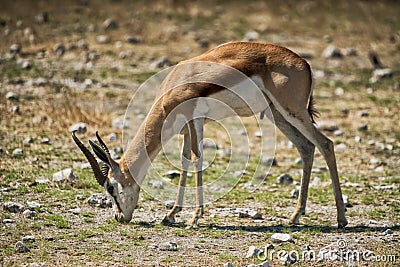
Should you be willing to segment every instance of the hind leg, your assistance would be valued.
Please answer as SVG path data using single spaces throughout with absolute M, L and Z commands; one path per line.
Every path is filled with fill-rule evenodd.
M 300 191 L 296 208 L 295 212 L 291 215 L 290 221 L 295 224 L 299 223 L 300 216 L 305 214 L 306 205 L 311 172 L 314 156 L 315 146 L 305 136 L 289 123 L 285 120 L 283 116 L 276 110 L 274 106 L 271 106 L 270 108 L 274 118 L 274 123 L 280 130 L 296 147 L 299 152 L 302 159 L 302 164 L 303 172 L 302 176 L 301 181 Z
M 291 116 L 287 116 L 287 120 L 295 127 L 311 142 L 317 147 L 323 156 L 327 164 L 330 174 L 337 210 L 337 216 L 338 226 L 342 228 L 346 226 L 348 222 L 347 221 L 345 215 L 345 208 L 342 195 L 339 179 L 334 151 L 334 146 L 332 141 L 318 130 L 312 123 L 306 110 L 303 113 L 299 114 L 295 117 Z

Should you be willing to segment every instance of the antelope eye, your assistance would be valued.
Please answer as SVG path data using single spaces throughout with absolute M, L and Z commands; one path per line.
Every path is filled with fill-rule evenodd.
M 108 186 L 107 187 L 107 191 L 112 197 L 113 195 L 114 187 L 110 185 Z

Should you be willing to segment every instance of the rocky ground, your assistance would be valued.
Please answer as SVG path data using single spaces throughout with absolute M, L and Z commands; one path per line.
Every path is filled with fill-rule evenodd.
M 77 1 L 62 3 L 47 1 L 0 1 L 0 18 L 0 212 L 0 266 L 7 266 L 261 266 L 397 266 L 400 261 L 400 203 L 399 198 L 400 166 L 399 95 L 400 29 L 399 4 L 395 1 L 323 1 L 259 1 L 226 3 L 219 1 L 190 2 L 178 1 Z M 297 190 L 301 178 L 299 155 L 291 143 L 278 131 L 275 159 L 270 174 L 254 192 L 248 185 L 256 164 L 253 156 L 246 170 L 240 169 L 231 175 L 243 174 L 234 190 L 208 206 L 197 230 L 186 230 L 185 225 L 193 209 L 183 209 L 175 226 L 164 226 L 160 224 L 167 211 L 166 206 L 150 193 L 142 193 L 133 221 L 127 224 L 119 224 L 112 218 L 109 200 L 103 195 L 82 155 L 70 138 L 70 131 L 76 129 L 85 143 L 99 129 L 117 159 L 123 152 L 122 119 L 130 100 L 141 83 L 157 72 L 180 61 L 200 54 L 213 46 L 233 40 L 258 41 L 283 45 L 300 54 L 312 64 L 315 80 L 314 94 L 321 116 L 317 121 L 318 125 L 335 143 L 341 182 L 347 201 L 348 228 L 337 230 L 333 194 L 327 169 L 320 153 L 316 151 L 306 215 L 301 218 L 301 226 L 290 226 L 288 220 L 295 207 Z M 217 155 L 206 173 L 208 177 L 217 177 L 225 168 L 226 144 L 210 126 L 209 131 L 212 140 L 205 152 Z M 169 181 L 175 182 L 174 169 L 162 156 L 155 160 L 165 179 L 156 182 L 150 174 L 148 186 L 161 193 Z M 144 95 L 143 104 L 134 108 L 129 122 L 133 131 L 146 115 L 145 106 L 151 100 Z M 259 136 L 255 132 L 252 142 L 257 146 Z

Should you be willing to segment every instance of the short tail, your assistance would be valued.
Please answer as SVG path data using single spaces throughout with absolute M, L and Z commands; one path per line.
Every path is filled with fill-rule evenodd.
M 312 94 L 310 96 L 308 107 L 307 109 L 312 123 L 316 123 L 315 118 L 317 118 L 321 115 L 315 107 L 315 101 Z

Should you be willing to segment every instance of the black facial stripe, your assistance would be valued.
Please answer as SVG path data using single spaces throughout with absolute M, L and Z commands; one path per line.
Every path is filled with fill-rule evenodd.
M 122 209 L 121 209 L 119 204 L 117 200 L 117 197 L 113 194 L 114 192 L 114 187 L 112 185 L 108 185 L 107 188 L 107 192 L 113 197 L 114 201 L 116 204 L 119 211 L 122 211 Z
M 119 211 L 121 212 L 123 210 L 121 209 L 116 197 L 114 195 L 113 197 Z

